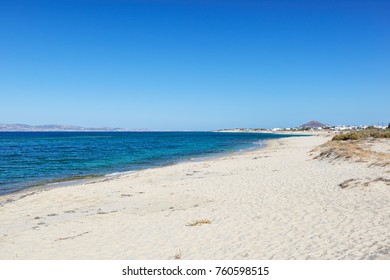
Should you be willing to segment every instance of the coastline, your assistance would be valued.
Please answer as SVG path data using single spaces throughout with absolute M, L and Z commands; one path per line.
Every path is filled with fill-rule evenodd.
M 106 178 L 116 178 L 124 175 L 131 174 L 145 170 L 152 169 L 161 168 L 174 165 L 186 163 L 192 163 L 201 162 L 209 160 L 221 158 L 232 155 L 245 153 L 248 152 L 266 147 L 266 142 L 270 141 L 270 139 L 264 139 L 266 140 L 261 140 L 262 144 L 253 144 L 253 146 L 247 148 L 221 152 L 217 152 L 213 154 L 207 155 L 201 155 L 185 159 L 179 159 L 176 161 L 170 163 L 166 163 L 156 166 L 151 166 L 146 168 L 135 170 L 121 171 L 110 173 L 97 175 L 93 174 L 82 176 L 71 177 L 67 178 L 50 181 L 38 184 L 34 184 L 26 188 L 14 191 L 8 193 L 0 194 L 0 206 L 4 205 L 6 201 L 10 199 L 14 201 L 14 197 L 19 195 L 23 197 L 30 195 L 34 193 L 60 187 L 65 187 L 87 183 L 88 184 L 95 183 L 105 179 Z M 5 200 L 1 198 L 6 198 Z
M 181 259 L 365 259 L 390 257 L 390 238 L 388 229 L 390 209 L 387 205 L 390 197 L 390 189 L 378 183 L 366 188 L 341 189 L 339 184 L 348 179 L 363 176 L 374 176 L 387 172 L 380 166 L 370 167 L 358 162 L 331 162 L 313 159 L 313 149 L 329 140 L 328 136 L 294 137 L 268 140 L 266 147 L 198 162 L 186 162 L 143 170 L 128 174 L 109 177 L 95 178 L 88 182 L 36 192 L 0 206 L 0 241 L 2 245 L 0 259 L 172 259 L 179 255 Z M 196 220 L 206 220 L 210 222 L 197 226 L 189 226 Z M 0 198 L 0 202 L 10 198 L 16 194 L 8 194 Z
M 49 188 L 59 185 L 71 185 L 88 180 L 96 178 L 129 173 L 152 168 L 167 166 L 189 161 L 189 162 L 194 161 L 205 160 L 212 158 L 222 157 L 232 153 L 259 148 L 263 147 L 256 142 L 249 142 L 240 146 L 235 146 L 223 148 L 222 150 L 215 147 L 214 151 L 195 151 L 186 155 L 185 154 L 163 159 L 156 158 L 156 160 L 146 159 L 145 164 L 137 165 L 137 163 L 124 167 L 119 164 L 108 167 L 93 170 L 83 169 L 83 166 L 79 166 L 78 172 L 66 172 L 66 168 L 61 170 L 60 174 L 58 170 L 47 174 L 39 170 L 34 173 L 17 175 L 16 180 L 8 182 L 7 186 L 7 178 L 5 178 L 0 189 L 0 197 L 9 194 L 22 192 L 25 190 L 36 189 L 48 187 Z M 5 166 L 0 166 L 0 169 L 7 170 L 8 166 L 6 161 Z M 76 162 L 83 162 L 83 158 L 81 156 L 81 160 L 76 160 Z M 18 159 L 23 162 L 25 158 Z M 99 150 L 94 151 L 99 155 Z M 267 139 L 258 141 L 261 142 L 266 141 Z M 20 181 L 20 178 L 25 178 L 24 180 Z M 31 155 L 32 158 L 38 155 Z M 280 137 L 285 137 L 282 133 Z M 47 160 L 51 162 L 51 157 Z M 73 167 L 71 166 L 69 170 Z

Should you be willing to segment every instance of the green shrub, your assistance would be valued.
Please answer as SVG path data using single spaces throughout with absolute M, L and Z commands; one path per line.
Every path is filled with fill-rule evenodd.
M 390 138 L 390 130 L 386 130 L 378 129 L 374 127 L 369 127 L 364 130 L 345 133 L 334 136 L 332 140 L 337 141 L 356 140 L 370 138 Z
M 335 136 L 334 136 L 332 140 L 338 141 L 353 140 L 357 140 L 363 138 L 362 134 L 355 132 L 351 132 L 349 133 L 339 134 Z
M 373 130 L 378 129 L 373 126 L 368 126 L 368 128 L 367 126 L 365 130 Z

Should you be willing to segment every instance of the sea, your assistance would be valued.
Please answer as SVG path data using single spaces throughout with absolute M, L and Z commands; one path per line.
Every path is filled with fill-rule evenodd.
M 266 140 L 284 137 L 289 137 L 289 135 L 282 135 L 262 133 L 173 132 L 0 132 L 0 195 L 18 191 L 35 186 L 55 184 L 60 182 L 90 178 L 100 176 L 108 176 L 189 161 L 199 161 L 212 157 L 216 157 L 233 152 L 238 152 L 263 147 Z

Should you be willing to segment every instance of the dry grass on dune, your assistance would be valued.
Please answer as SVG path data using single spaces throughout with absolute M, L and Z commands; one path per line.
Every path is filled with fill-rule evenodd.
M 390 153 L 378 152 L 371 149 L 369 145 L 375 145 L 376 141 L 372 138 L 369 142 L 367 139 L 362 139 L 360 140 L 336 141 L 330 141 L 314 149 L 313 152 L 317 152 L 318 154 L 314 159 L 337 159 L 352 160 L 362 162 L 366 162 L 374 165 L 385 166 L 390 166 Z M 390 146 L 390 138 L 389 140 L 389 144 Z
M 390 186 L 390 179 L 383 177 L 378 177 L 374 179 L 370 177 L 365 177 L 363 178 L 354 178 L 346 180 L 340 183 L 339 185 L 342 189 L 360 186 L 367 187 L 371 185 L 369 184 L 380 182 L 384 183 L 386 185 Z
M 313 150 L 320 153 L 314 158 L 319 159 L 323 159 L 327 158 L 332 159 L 342 159 L 359 161 L 364 162 L 370 162 L 371 164 L 385 166 L 390 165 L 390 152 L 380 151 L 373 149 L 374 146 L 382 145 L 384 144 L 390 146 L 390 129 L 380 129 L 374 127 L 370 127 L 359 131 L 352 131 L 335 135 L 332 140 Z
M 332 140 L 315 148 L 315 149 L 311 151 L 317 154 L 313 159 L 326 159 L 335 164 L 338 160 L 360 162 L 367 164 L 369 167 L 376 166 L 385 168 L 382 172 L 379 177 L 362 174 L 358 177 L 348 179 L 340 183 L 339 186 L 343 189 L 360 186 L 363 187 L 368 187 L 374 184 L 384 184 L 390 187 L 390 179 L 385 175 L 390 173 L 390 149 L 390 138 L 382 137 L 383 139 L 366 136 L 370 134 L 366 132 L 358 133 L 360 132 L 353 132 L 345 134 L 336 135 Z M 350 140 L 355 137 L 350 135 L 358 135 L 359 140 Z M 344 140 L 346 137 L 349 140 Z M 387 130 L 384 132 L 390 132 Z

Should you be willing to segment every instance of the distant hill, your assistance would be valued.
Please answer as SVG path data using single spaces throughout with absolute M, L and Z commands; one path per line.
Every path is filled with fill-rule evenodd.
M 77 126 L 67 125 L 42 125 L 34 126 L 36 125 L 16 124 L 0 124 L 0 131 L 51 131 L 55 132 L 59 131 L 78 132 L 86 131 L 84 132 L 93 131 L 127 131 L 126 129 L 118 128 L 111 128 L 107 127 L 99 128 L 85 128 Z
M 328 125 L 315 120 L 312 120 L 307 123 L 303 124 L 300 126 L 301 128 L 305 127 L 316 128 L 327 126 L 328 126 Z

